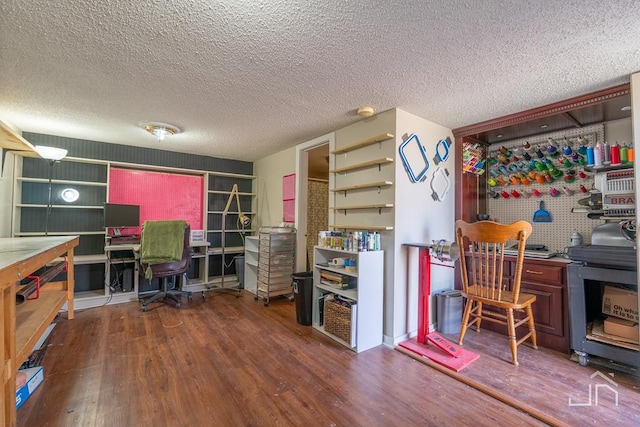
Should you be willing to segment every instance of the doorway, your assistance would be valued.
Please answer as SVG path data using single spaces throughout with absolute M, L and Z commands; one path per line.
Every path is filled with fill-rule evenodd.
M 328 228 L 329 208 L 329 152 L 334 140 L 334 134 L 332 133 L 301 144 L 296 149 L 297 154 L 296 161 L 296 206 L 295 221 L 297 229 L 296 271 L 309 271 L 313 261 L 313 246 L 316 245 L 318 232 Z

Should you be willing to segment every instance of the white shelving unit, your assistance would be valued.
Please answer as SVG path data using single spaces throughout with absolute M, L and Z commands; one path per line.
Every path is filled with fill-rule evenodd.
M 314 250 L 312 324 L 315 329 L 327 335 L 356 352 L 361 352 L 382 344 L 383 338 L 383 279 L 384 251 L 358 252 L 315 246 Z M 332 294 L 341 296 L 356 302 L 357 308 L 351 324 L 352 334 L 355 338 L 354 345 L 326 331 L 324 323 L 326 319 L 321 319 L 321 306 L 324 302 L 324 297 Z M 340 289 L 321 280 L 321 271 L 338 274 L 352 278 L 355 282 L 355 286 L 347 289 Z M 350 271 L 342 267 L 335 266 L 330 262 L 335 258 L 343 258 L 355 260 L 357 265 L 355 271 Z
M 258 256 L 259 252 L 259 236 L 247 236 L 245 239 L 245 259 L 244 282 L 244 288 L 253 294 L 257 293 Z
M 257 177 L 253 175 L 148 165 L 73 157 L 66 157 L 54 167 L 54 177 L 51 182 L 55 192 L 63 187 L 77 188 L 81 195 L 77 202 L 66 204 L 56 196 L 52 200 L 49 236 L 80 235 L 80 245 L 75 249 L 74 265 L 87 265 L 82 269 L 76 268 L 76 280 L 75 303 L 77 310 L 111 303 L 137 301 L 138 281 L 133 255 L 107 257 L 115 252 L 130 252 L 130 247 L 124 246 L 104 250 L 105 246 L 110 246 L 107 241 L 102 216 L 103 204 L 108 201 L 110 167 L 122 167 L 172 173 L 185 173 L 202 176 L 205 183 L 202 214 L 206 240 L 192 243 L 193 252 L 192 257 L 193 270 L 186 288 L 194 292 L 219 289 L 221 285 L 220 269 L 213 263 L 220 265 L 222 232 L 221 221 L 224 207 L 234 184 L 239 183 L 244 191 L 238 192 L 244 214 L 254 219 L 257 205 L 256 199 Z M 43 171 L 25 163 L 23 156 L 18 154 L 14 158 L 14 164 L 11 237 L 44 236 L 43 218 L 47 210 L 46 197 L 49 180 L 42 177 Z M 250 226 L 243 229 L 237 225 L 238 212 L 232 211 L 228 213 L 225 254 L 227 266 L 233 256 L 244 253 L 243 234 L 256 233 Z M 113 293 L 109 286 L 118 272 L 113 269 L 115 265 L 131 265 L 133 272 L 133 288 L 125 292 L 119 287 Z M 227 274 L 228 286 L 237 286 L 236 274 Z M 84 289 L 77 285 L 88 284 Z

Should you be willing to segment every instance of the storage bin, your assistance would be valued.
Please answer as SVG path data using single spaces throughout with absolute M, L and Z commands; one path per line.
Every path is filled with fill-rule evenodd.
M 446 334 L 454 334 L 459 333 L 461 325 L 462 313 L 462 295 L 460 291 L 456 290 L 450 290 L 436 294 L 437 302 L 437 331 Z
M 347 343 L 352 343 L 352 307 L 344 306 L 332 300 L 325 300 L 324 305 L 324 323 L 325 331 L 334 335 Z M 353 346 L 356 344 L 350 344 Z
M 240 289 L 244 289 L 244 277 L 245 261 L 245 257 L 242 255 L 238 255 L 234 257 L 235 263 L 236 274 L 239 286 Z

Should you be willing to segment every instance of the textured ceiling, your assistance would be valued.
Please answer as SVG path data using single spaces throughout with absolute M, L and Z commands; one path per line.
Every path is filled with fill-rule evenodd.
M 477 0 L 342 1 L 264 0 L 143 0 L 139 1 L 111 0 L 3 0 L 0 5 L 0 119 L 26 131 L 252 161 L 357 121 L 356 107 L 371 104 L 378 112 L 397 107 L 451 129 L 535 107 L 629 81 L 629 74 L 640 70 L 640 8 L 637 1 L 567 0 L 563 1 Z M 160 143 L 139 127 L 140 122 L 167 121 L 184 131 Z

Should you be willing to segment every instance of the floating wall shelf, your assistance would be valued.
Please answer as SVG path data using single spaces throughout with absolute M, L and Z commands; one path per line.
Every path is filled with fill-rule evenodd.
M 394 204 L 373 204 L 369 205 L 359 205 L 345 206 L 333 207 L 330 209 L 339 210 L 347 210 L 368 209 L 376 209 L 389 208 L 393 208 Z
M 331 192 L 338 192 L 351 190 L 362 189 L 372 188 L 379 187 L 384 187 L 393 185 L 393 181 L 380 181 L 382 182 L 377 182 L 360 184 L 351 186 L 347 186 L 338 188 L 330 189 Z
M 377 143 L 390 139 L 394 137 L 394 135 L 390 133 L 384 133 L 371 138 L 366 139 L 345 147 L 331 151 L 331 154 L 342 154 L 351 151 Z
M 393 230 L 393 226 L 378 226 L 370 225 L 372 226 L 360 225 L 332 225 L 328 227 L 334 229 L 357 230 L 376 230 L 389 231 Z
M 379 166 L 383 164 L 392 163 L 394 159 L 386 157 L 388 158 L 383 158 L 361 163 L 343 167 L 329 171 L 332 173 L 340 173 L 355 170 L 362 169 L 377 165 Z

